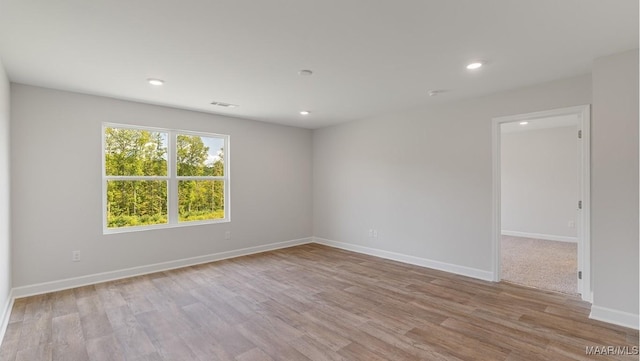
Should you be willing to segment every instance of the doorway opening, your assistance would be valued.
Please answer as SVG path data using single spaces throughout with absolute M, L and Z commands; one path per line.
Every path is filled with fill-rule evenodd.
M 582 106 L 502 117 L 493 119 L 493 208 L 494 212 L 493 237 L 493 281 L 504 280 L 532 287 L 572 294 L 580 294 L 583 300 L 591 302 L 590 271 L 589 208 L 589 138 L 590 106 Z

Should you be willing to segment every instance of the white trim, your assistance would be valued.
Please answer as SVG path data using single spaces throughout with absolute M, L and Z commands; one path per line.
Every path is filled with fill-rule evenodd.
M 501 242 L 501 177 L 500 161 L 501 157 L 500 152 L 501 133 L 500 128 L 500 122 L 493 118 L 492 125 L 492 211 L 492 259 L 493 271 L 492 280 L 498 283 L 501 279 L 501 258 L 500 254 Z
M 580 193 L 583 203 L 582 211 L 577 219 L 578 239 L 582 241 L 578 247 L 582 246 L 582 250 L 579 254 L 579 268 L 583 270 L 582 288 L 582 299 L 589 302 L 593 302 L 593 295 L 591 279 L 591 221 L 591 217 L 590 213 L 591 209 L 591 185 L 590 187 L 591 173 L 590 167 L 591 161 L 591 109 L 590 105 L 585 105 L 580 113 L 579 129 L 582 130 L 582 138 L 579 142 L 581 161 L 579 164 L 579 168 L 581 179 L 581 186 Z
M 13 294 L 13 290 L 11 290 L 8 295 L 7 300 L 4 306 L 0 315 L 0 346 L 4 338 L 9 322 L 15 298 Z
M 590 109 L 590 105 L 581 105 L 577 106 L 535 112 L 513 115 L 503 116 L 494 118 L 493 120 L 499 123 L 513 122 L 520 121 L 526 121 L 544 118 L 556 117 L 560 116 L 577 114 L 582 115 L 584 111 Z
M 335 241 L 317 237 L 314 237 L 314 243 L 355 252 L 392 260 L 451 273 L 488 281 L 492 281 L 493 272 L 443 262 L 383 250 L 347 243 Z
M 183 259 L 130 268 L 65 279 L 13 288 L 13 297 L 18 298 L 36 295 L 89 285 L 136 276 L 159 272 L 211 262 L 269 251 L 310 243 L 312 242 L 312 237 L 299 239 L 240 249 Z
M 640 319 L 639 315 L 598 306 L 592 305 L 591 310 L 589 317 L 591 319 L 597 320 L 625 327 L 631 328 L 637 330 L 639 329 Z
M 590 244 L 590 111 L 590 105 L 584 105 L 531 113 L 492 118 L 492 161 L 493 185 L 492 208 L 493 212 L 492 225 L 492 247 L 493 281 L 499 281 L 501 272 L 500 257 L 501 221 L 501 189 L 500 148 L 501 138 L 500 125 L 504 123 L 536 119 L 573 114 L 578 116 L 578 130 L 582 130 L 582 139 L 578 141 L 580 153 L 579 166 L 579 196 L 582 201 L 582 210 L 578 212 L 577 222 L 576 222 L 578 245 L 578 270 L 582 271 L 582 279 L 578 281 L 578 290 L 584 301 L 592 302 L 591 267 L 590 261 L 591 257 Z
M 575 243 L 579 242 L 577 237 L 565 236 L 543 234 L 514 231 L 502 230 L 501 234 L 507 236 L 519 237 L 539 239 L 544 240 L 564 242 Z
M 167 175 L 169 178 L 167 181 L 167 225 L 179 225 L 178 216 L 179 203 L 178 198 L 178 183 L 175 179 L 175 175 L 177 175 L 177 142 L 175 133 L 167 131 Z M 105 158 L 107 157 L 103 155 L 103 163 L 106 163 Z M 102 211 L 106 211 L 105 207 Z

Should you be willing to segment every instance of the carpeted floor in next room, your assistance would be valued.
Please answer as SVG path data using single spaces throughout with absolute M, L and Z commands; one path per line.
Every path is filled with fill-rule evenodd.
M 507 236 L 502 236 L 501 247 L 502 269 L 501 280 L 530 287 L 561 292 L 567 294 L 577 294 L 577 244 L 575 243 L 541 240 L 537 239 Z

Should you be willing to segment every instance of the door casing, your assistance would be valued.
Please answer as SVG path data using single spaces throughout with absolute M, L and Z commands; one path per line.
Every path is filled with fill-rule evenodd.
M 582 208 L 578 210 L 576 226 L 578 242 L 578 271 L 582 271 L 582 278 L 578 280 L 578 291 L 585 301 L 592 302 L 591 272 L 590 227 L 590 105 L 576 106 L 537 112 L 492 118 L 492 127 L 493 197 L 492 195 L 493 223 L 492 229 L 493 281 L 498 282 L 501 278 L 501 256 L 500 252 L 501 234 L 501 131 L 500 125 L 504 123 L 527 121 L 558 116 L 574 115 L 578 116 L 578 130 L 581 136 L 578 140 L 578 191 L 579 199 L 582 203 Z

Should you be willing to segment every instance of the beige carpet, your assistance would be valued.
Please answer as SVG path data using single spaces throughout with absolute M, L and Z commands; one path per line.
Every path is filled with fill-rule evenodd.
M 577 243 L 551 241 L 536 239 L 506 236 L 502 236 L 501 246 L 502 272 L 501 276 L 502 280 L 526 286 L 570 294 L 577 294 Z

